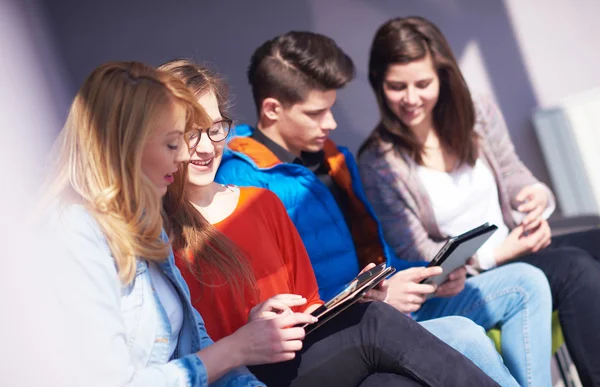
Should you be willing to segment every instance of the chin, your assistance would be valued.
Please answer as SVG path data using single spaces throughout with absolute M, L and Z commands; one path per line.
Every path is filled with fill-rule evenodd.
M 189 176 L 188 178 L 188 182 L 193 185 L 196 186 L 200 187 L 207 186 L 213 183 L 214 181 L 214 177 L 215 177 L 212 173 L 211 175 L 195 176 Z

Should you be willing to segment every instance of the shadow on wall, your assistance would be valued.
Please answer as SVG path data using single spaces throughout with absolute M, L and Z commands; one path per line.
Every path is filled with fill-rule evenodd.
M 340 129 L 332 135 L 333 139 L 355 151 L 374 126 L 378 115 L 375 101 L 367 80 L 368 49 L 376 29 L 391 17 L 421 15 L 435 22 L 447 37 L 457 57 L 461 58 L 468 44 L 477 43 L 491 86 L 504 114 L 518 153 L 535 175 L 546 183 L 549 179 L 529 117 L 537 102 L 516 39 L 507 10 L 502 1 L 484 2 L 476 0 L 426 0 L 418 2 L 400 2 L 393 0 L 316 0 L 294 1 L 263 0 L 259 2 L 228 0 L 209 2 L 183 0 L 173 3 L 154 1 L 126 1 L 81 2 L 73 0 L 46 1 L 46 9 L 61 57 L 71 78 L 68 91 L 73 94 L 90 71 L 100 63 L 110 60 L 138 60 L 156 65 L 175 57 L 190 57 L 198 61 L 209 61 L 229 81 L 235 104 L 234 112 L 238 121 L 255 123 L 255 112 L 245 74 L 249 59 L 255 48 L 265 40 L 293 29 L 314 31 L 331 36 L 353 59 L 357 67 L 357 79 L 338 94 L 338 102 L 334 110 Z

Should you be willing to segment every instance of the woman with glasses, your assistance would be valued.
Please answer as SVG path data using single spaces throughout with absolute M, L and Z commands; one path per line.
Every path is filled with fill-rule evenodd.
M 311 317 L 310 313 L 321 305 L 316 280 L 305 248 L 283 205 L 272 191 L 257 188 L 226 186 L 213 182 L 220 163 L 232 121 L 223 116 L 227 102 L 223 83 L 206 69 L 186 60 L 174 60 L 159 67 L 179 77 L 196 95 L 213 122 L 212 126 L 187 134 L 191 155 L 186 179 L 182 170 L 165 198 L 164 205 L 172 233 L 177 264 L 190 288 L 192 303 L 202 313 L 209 333 L 214 340 L 227 341 L 229 336 L 249 322 L 264 320 L 272 321 L 280 327 L 278 345 L 265 347 L 263 360 L 247 364 L 255 375 L 269 386 L 293 385 L 364 386 L 408 385 L 455 386 L 471 383 L 477 385 L 497 385 L 466 358 L 436 338 L 414 321 L 386 304 L 378 301 L 356 304 L 305 337 L 305 329 L 276 323 L 290 314 Z M 367 295 L 371 299 L 385 299 L 387 285 L 383 286 Z M 267 340 L 265 335 L 254 339 L 259 342 Z

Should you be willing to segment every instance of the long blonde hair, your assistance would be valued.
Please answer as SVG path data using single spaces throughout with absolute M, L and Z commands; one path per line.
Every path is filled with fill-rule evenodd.
M 211 121 L 194 96 L 176 77 L 137 62 L 112 62 L 101 65 L 90 74 L 78 92 L 71 106 L 66 123 L 55 145 L 56 162 L 45 189 L 47 197 L 64 202 L 80 203 L 89 211 L 99 224 L 106 238 L 115 261 L 121 282 L 127 284 L 133 280 L 136 268 L 136 256 L 153 261 L 162 261 L 168 256 L 169 246 L 159 238 L 162 229 L 161 200 L 149 179 L 142 173 L 141 164 L 142 150 L 160 115 L 168 113 L 174 104 L 179 104 L 186 109 L 186 131 L 195 126 L 206 127 Z

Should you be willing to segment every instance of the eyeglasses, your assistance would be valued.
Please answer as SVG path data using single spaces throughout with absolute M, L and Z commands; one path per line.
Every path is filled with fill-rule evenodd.
M 184 136 L 185 141 L 187 142 L 190 149 L 195 148 L 199 143 L 203 132 L 207 132 L 206 133 L 209 139 L 213 142 L 220 142 L 226 139 L 230 131 L 232 124 L 232 120 L 228 118 L 223 118 L 223 119 L 214 123 L 211 127 L 207 129 L 203 129 L 199 128 L 185 133 Z

